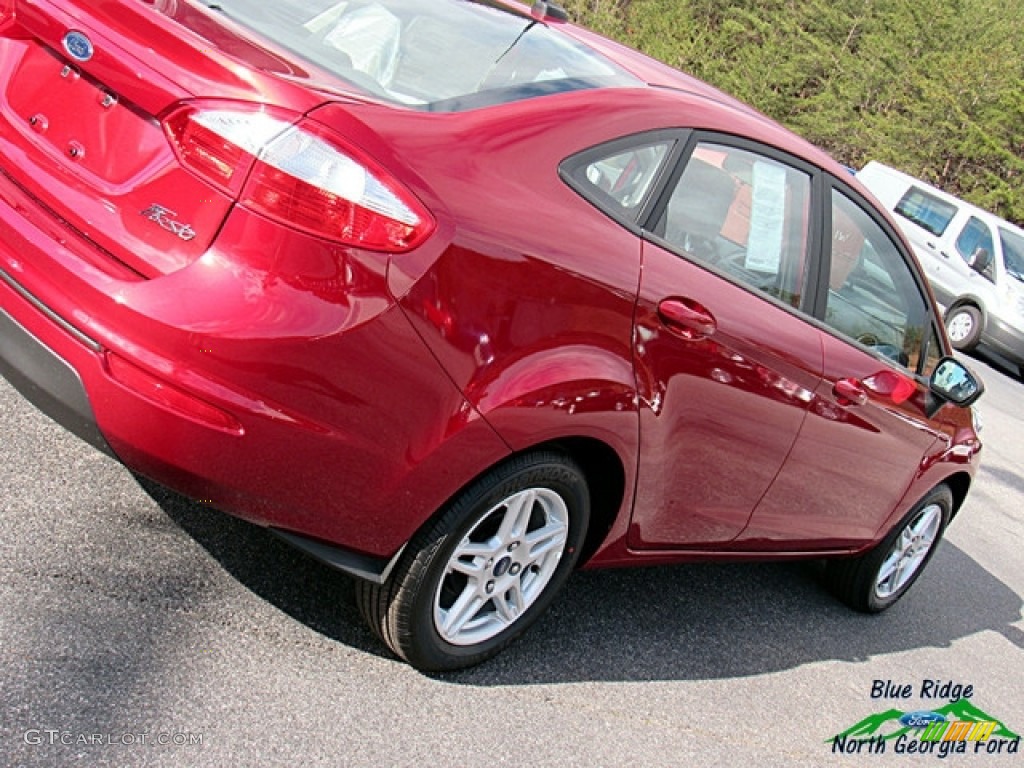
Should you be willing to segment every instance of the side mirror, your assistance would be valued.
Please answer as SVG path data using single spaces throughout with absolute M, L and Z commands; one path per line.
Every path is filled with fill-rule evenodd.
M 976 401 L 984 391 L 983 383 L 962 363 L 951 357 L 943 357 L 934 370 L 929 382 L 930 396 L 928 406 L 928 417 L 932 416 L 947 402 L 960 407 L 967 407 Z
M 985 272 L 992 260 L 991 252 L 987 249 L 983 247 L 978 247 L 973 253 L 969 264 L 971 268 L 980 274 Z

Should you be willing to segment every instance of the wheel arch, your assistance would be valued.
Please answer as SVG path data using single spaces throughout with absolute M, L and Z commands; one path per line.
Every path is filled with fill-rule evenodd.
M 580 437 L 571 437 L 551 441 L 534 447 L 529 450 L 551 449 L 564 453 L 575 461 L 584 472 L 590 494 L 590 521 L 583 549 L 578 560 L 579 565 L 585 564 L 607 537 L 621 511 L 626 491 L 626 472 L 621 458 L 609 445 L 594 438 Z
M 458 488 L 421 523 L 409 540 L 430 526 L 463 494 L 483 477 L 497 468 L 528 454 L 549 451 L 558 453 L 574 461 L 583 472 L 590 495 L 590 520 L 583 548 L 577 563 L 582 567 L 608 536 L 619 514 L 627 493 L 627 476 L 625 466 L 620 456 L 610 445 L 596 438 L 583 436 L 565 436 L 522 447 L 483 469 Z
M 965 472 L 958 472 L 949 476 L 943 481 L 951 490 L 953 497 L 953 508 L 950 515 L 950 520 L 954 519 L 965 501 L 971 485 L 972 479 L 969 473 Z
M 943 321 L 955 310 L 967 306 L 973 307 L 980 312 L 982 321 L 982 330 L 984 330 L 988 320 L 988 313 L 984 303 L 980 298 L 972 294 L 958 296 L 954 301 L 953 300 L 943 314 Z

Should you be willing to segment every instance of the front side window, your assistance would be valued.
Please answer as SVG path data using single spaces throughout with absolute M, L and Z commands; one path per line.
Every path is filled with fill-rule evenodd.
M 911 187 L 896 205 L 895 212 L 938 237 L 942 235 L 957 212 L 956 206 L 928 193 L 918 187 Z
M 993 265 L 993 240 L 990 228 L 979 219 L 971 217 L 956 241 L 955 246 L 960 255 L 972 269 L 984 275 L 993 282 L 995 281 Z
M 945 352 L 935 327 L 933 327 L 930 333 L 928 345 L 926 351 L 926 357 L 924 366 L 921 372 L 925 377 L 930 376 L 935 369 Z
M 1016 280 L 1024 282 L 1024 237 L 1007 229 L 999 228 L 999 235 L 1002 247 L 1006 272 Z
M 929 306 L 908 264 L 895 244 L 878 223 L 859 206 L 841 193 L 833 191 L 831 209 L 832 233 L 830 253 L 826 324 L 843 335 L 870 349 L 875 353 L 913 371 L 924 371 L 927 365 L 921 360 L 927 349 L 930 365 L 937 345 Z
M 702 142 L 696 147 L 674 189 L 663 213 L 653 229 L 655 234 L 684 256 L 715 268 L 734 280 L 794 307 L 801 306 L 807 267 L 808 229 L 811 181 L 807 174 L 775 160 L 744 149 Z

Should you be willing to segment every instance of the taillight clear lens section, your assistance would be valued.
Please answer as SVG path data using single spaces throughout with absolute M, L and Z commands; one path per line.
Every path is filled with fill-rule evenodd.
M 232 196 L 237 197 L 257 155 L 264 146 L 291 126 L 295 119 L 287 119 L 284 113 L 272 113 L 264 108 L 235 105 L 220 107 L 188 104 L 174 111 L 164 121 L 165 130 L 181 163 Z
M 181 163 L 251 209 L 291 227 L 345 244 L 373 250 L 399 252 L 414 248 L 429 236 L 435 227 L 431 216 L 417 199 L 380 164 L 320 124 L 279 111 L 238 105 L 229 106 L 190 104 L 171 112 L 163 124 Z
M 419 202 L 383 168 L 355 147 L 343 145 L 340 139 L 315 123 L 307 122 L 290 129 L 275 139 L 261 152 L 242 196 L 243 204 L 302 230 L 368 249 L 393 251 L 411 249 L 424 240 L 433 229 L 432 219 Z

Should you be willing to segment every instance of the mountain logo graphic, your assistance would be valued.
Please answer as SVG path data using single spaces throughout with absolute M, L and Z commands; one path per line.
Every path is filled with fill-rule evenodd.
M 871 739 L 877 741 L 887 741 L 897 739 L 901 736 L 918 737 L 936 736 L 935 741 L 942 739 L 950 728 L 962 738 L 970 731 L 965 726 L 953 727 L 958 723 L 984 724 L 986 733 L 983 738 L 1020 739 L 1019 735 L 1010 729 L 1002 722 L 986 713 L 966 699 L 960 699 L 933 710 L 902 711 L 894 708 L 867 717 L 825 741 L 830 743 L 836 739 Z

